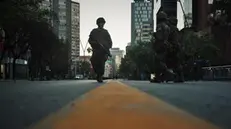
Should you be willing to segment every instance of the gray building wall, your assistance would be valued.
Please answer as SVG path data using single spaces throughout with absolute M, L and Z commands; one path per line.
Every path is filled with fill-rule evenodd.
M 55 34 L 60 38 L 58 39 L 63 39 L 63 42 L 68 44 L 69 48 L 68 57 L 69 61 L 68 62 L 70 67 L 71 61 L 71 26 L 71 0 L 50 0 L 52 4 L 52 11 L 54 12 L 54 16 L 52 18 L 53 30 Z M 70 68 L 69 67 L 69 69 L 70 72 Z
M 70 52 L 71 64 L 72 76 L 75 72 L 76 74 L 75 68 L 77 64 L 77 60 L 80 55 L 80 4 L 77 2 L 73 2 L 72 0 L 71 5 L 71 39 Z
M 152 31 L 153 33 L 153 7 L 152 2 L 146 1 L 136 1 L 131 3 L 132 10 L 131 13 L 131 43 L 133 44 L 138 42 L 139 41 L 146 42 L 144 41 L 148 41 L 152 38 L 151 37 L 150 35 Z
M 177 0 L 161 0 L 161 4 L 162 8 L 168 15 L 168 16 L 172 16 L 177 17 Z

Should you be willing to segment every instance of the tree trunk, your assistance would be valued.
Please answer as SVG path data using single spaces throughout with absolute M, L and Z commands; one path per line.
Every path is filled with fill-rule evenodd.
M 0 61 L 0 79 L 4 77 L 1 75 L 1 72 L 2 74 L 1 67 L 2 61 L 4 57 L 5 53 L 5 51 L 4 49 L 1 53 Z
M 15 82 L 15 78 L 16 68 L 16 60 L 18 59 L 14 57 L 13 62 L 13 73 L 12 78 Z

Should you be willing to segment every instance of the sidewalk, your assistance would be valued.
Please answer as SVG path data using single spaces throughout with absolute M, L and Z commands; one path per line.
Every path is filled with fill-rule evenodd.
M 160 129 L 219 129 L 216 126 L 192 115 L 179 109 L 160 100 L 136 89 L 123 84 L 117 81 L 110 81 L 104 85 L 97 88 L 91 91 L 79 98 L 74 101 L 59 111 L 45 118 L 39 122 L 29 128 L 32 129 L 110 129 L 155 129 L 153 128 Z

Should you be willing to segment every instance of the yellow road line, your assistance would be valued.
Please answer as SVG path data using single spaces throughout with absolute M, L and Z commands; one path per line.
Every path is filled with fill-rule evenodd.
M 71 104 L 67 106 L 60 111 L 55 114 L 51 115 L 33 126 L 29 129 L 218 129 L 218 127 L 185 112 L 158 99 L 136 89 L 125 85 L 118 82 L 112 81 L 106 84 L 91 91 L 84 95 L 84 97 L 81 101 L 77 100 Z

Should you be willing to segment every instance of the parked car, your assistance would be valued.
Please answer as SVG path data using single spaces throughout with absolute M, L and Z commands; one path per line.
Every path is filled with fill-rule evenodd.
M 79 80 L 84 79 L 84 76 L 81 74 L 77 74 L 74 78 L 74 79 Z

